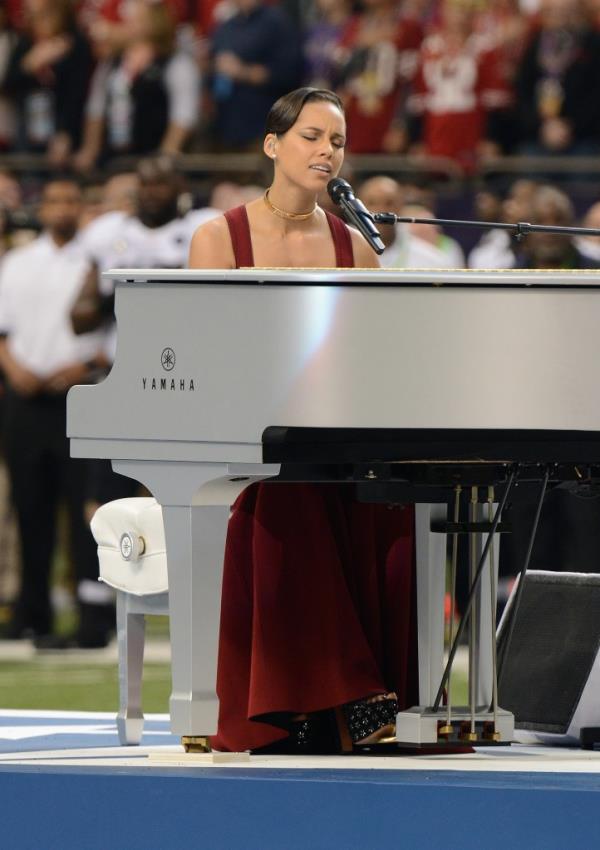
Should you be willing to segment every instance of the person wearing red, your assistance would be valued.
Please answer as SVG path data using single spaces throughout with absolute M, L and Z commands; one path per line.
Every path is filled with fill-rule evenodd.
M 466 173 L 473 173 L 479 156 L 498 152 L 493 143 L 487 136 L 487 119 L 491 111 L 506 107 L 510 102 L 510 94 L 505 77 L 502 72 L 501 57 L 487 38 L 476 31 L 477 4 L 472 0 L 443 0 L 441 25 L 424 40 L 419 56 L 412 92 L 407 105 L 412 118 L 413 151 L 433 156 L 450 158 L 460 164 Z
M 422 38 L 422 29 L 418 21 L 405 14 L 397 0 L 365 0 L 365 11 L 352 17 L 341 40 L 338 52 L 340 59 L 339 82 L 336 87 L 345 102 L 348 131 L 348 150 L 353 153 L 401 152 L 406 146 L 407 140 L 402 114 L 403 103 L 407 94 L 407 84 L 413 72 L 417 54 Z
M 248 486 L 233 506 L 225 551 L 217 689 L 220 705 L 218 731 L 211 744 L 215 749 L 238 751 L 330 752 L 376 742 L 393 731 L 396 710 L 415 702 L 416 689 L 413 659 L 414 519 L 412 508 L 359 503 L 351 484 L 289 484 L 273 482 Z M 317 196 L 341 168 L 347 130 L 340 99 L 330 91 L 303 87 L 279 99 L 269 113 L 264 151 L 274 162 L 274 180 L 264 196 L 200 226 L 192 240 L 189 263 L 190 268 L 285 267 L 378 267 L 377 257 L 359 233 L 317 206 Z

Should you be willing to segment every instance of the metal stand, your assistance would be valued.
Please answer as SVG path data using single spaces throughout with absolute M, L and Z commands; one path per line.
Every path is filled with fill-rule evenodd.
M 456 749 L 457 745 L 485 745 L 510 743 L 514 733 L 514 719 L 512 714 L 499 708 L 497 701 L 495 618 L 497 575 L 496 555 L 499 547 L 493 545 L 494 537 L 500 526 L 500 519 L 516 476 L 514 469 L 505 487 L 502 498 L 493 515 L 494 488 L 487 488 L 485 502 L 481 505 L 479 487 L 471 487 L 468 523 L 459 523 L 461 486 L 455 488 L 454 514 L 452 523 L 433 522 L 431 510 L 429 529 L 451 535 L 452 549 L 450 568 L 450 587 L 451 603 L 454 607 L 457 560 L 458 533 L 467 533 L 469 538 L 469 558 L 470 592 L 460 625 L 454 635 L 454 618 L 451 614 L 447 648 L 448 656 L 434 699 L 431 684 L 431 674 L 442 669 L 444 648 L 443 629 L 443 599 L 445 588 L 445 571 L 441 563 L 431 564 L 430 570 L 438 569 L 437 580 L 420 581 L 419 561 L 417 586 L 419 619 L 421 625 L 422 607 L 430 607 L 424 620 L 428 625 L 426 634 L 419 630 L 420 695 L 422 704 L 397 714 L 395 741 L 402 745 Z M 468 626 L 469 657 L 469 706 L 452 707 L 450 675 L 458 647 Z M 423 543 L 424 533 L 417 514 L 417 542 Z M 431 591 L 432 587 L 439 592 L 424 596 L 423 591 Z M 430 544 L 427 551 L 430 560 L 432 549 Z M 445 712 L 440 710 L 445 698 Z M 439 634 L 440 619 L 442 631 L 441 641 Z M 440 613 L 435 617 L 436 605 Z M 438 625 L 437 632 L 433 625 L 436 621 Z M 484 519 L 484 507 L 488 515 Z

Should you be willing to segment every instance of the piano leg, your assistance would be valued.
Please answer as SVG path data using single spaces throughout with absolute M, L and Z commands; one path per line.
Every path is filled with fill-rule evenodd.
M 417 503 L 415 508 L 416 567 L 417 583 L 418 662 L 419 678 L 419 705 L 428 707 L 433 703 L 443 672 L 444 632 L 444 600 L 446 584 L 446 535 L 430 531 L 432 522 L 445 522 L 447 517 L 447 504 L 421 504 Z
M 170 629 L 172 660 L 172 694 L 170 700 L 171 730 L 185 738 L 205 738 L 217 732 L 218 702 L 215 692 L 223 562 L 230 507 L 241 491 L 254 482 L 277 474 L 280 467 L 257 464 L 232 467 L 226 464 L 129 461 L 112 461 L 115 471 L 133 478 L 144 484 L 162 506 L 166 541 L 169 588 Z

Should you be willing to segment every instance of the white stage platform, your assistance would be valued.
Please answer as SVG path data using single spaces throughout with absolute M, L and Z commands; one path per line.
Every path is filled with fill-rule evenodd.
M 167 715 L 148 716 L 141 747 L 119 747 L 113 714 L 18 711 L 0 711 L 0 814 L 2 825 L 2 847 L 12 850 L 158 850 L 198 848 L 213 850 L 322 850 L 375 850 L 380 847 L 457 850 L 596 848 L 600 823 L 600 752 L 518 745 L 486 749 L 462 756 L 359 756 L 315 757 L 253 756 L 225 762 L 216 755 L 187 755 L 169 730 Z

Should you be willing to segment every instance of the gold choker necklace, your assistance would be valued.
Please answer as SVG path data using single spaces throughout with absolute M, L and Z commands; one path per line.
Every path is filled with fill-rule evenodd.
M 308 219 L 313 216 L 317 208 L 317 203 L 309 213 L 292 213 L 279 209 L 273 204 L 269 198 L 269 189 L 266 189 L 264 196 L 263 195 L 265 203 L 272 213 L 286 220 L 303 221 Z

